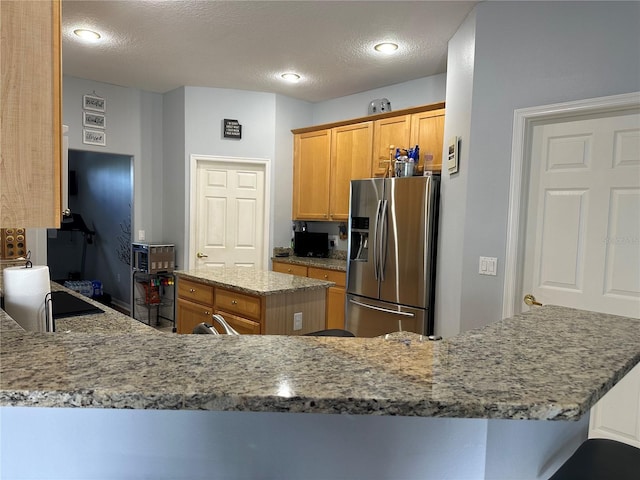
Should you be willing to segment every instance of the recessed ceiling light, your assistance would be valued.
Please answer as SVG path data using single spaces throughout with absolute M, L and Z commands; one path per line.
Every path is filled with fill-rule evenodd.
M 76 29 L 73 33 L 77 36 L 84 40 L 91 41 L 96 41 L 101 38 L 100 34 L 94 31 L 86 29 Z
M 290 72 L 288 73 L 283 73 L 280 77 L 287 81 L 293 83 L 295 83 L 299 81 L 301 77 L 298 74 Z
M 388 42 L 383 42 L 385 43 L 381 43 L 374 46 L 374 49 L 379 52 L 389 54 L 394 52 L 398 49 L 398 45 L 394 43 Z

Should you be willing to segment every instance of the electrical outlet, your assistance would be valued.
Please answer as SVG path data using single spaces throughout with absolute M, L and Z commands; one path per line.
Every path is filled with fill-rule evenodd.
M 302 328 L 302 312 L 296 312 L 298 313 L 294 313 L 293 322 L 293 329 L 294 331 L 303 329 Z
M 138 239 L 141 241 L 145 240 L 145 230 L 139 230 L 138 235 Z
M 338 241 L 339 237 L 338 235 L 328 235 L 328 238 L 329 244 L 332 248 L 336 246 Z

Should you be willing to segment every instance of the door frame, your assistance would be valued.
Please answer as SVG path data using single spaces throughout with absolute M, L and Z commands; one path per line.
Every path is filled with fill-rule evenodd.
M 633 109 L 640 108 L 640 92 L 630 93 L 517 109 L 514 112 L 509 200 L 505 262 L 505 274 L 503 294 L 503 308 L 502 317 L 507 318 L 521 312 L 521 301 L 520 297 L 523 283 L 525 231 L 531 164 L 530 158 L 533 130 L 536 125 L 550 121 L 568 120 L 572 118 L 589 114 L 604 116 Z
M 269 264 L 271 209 L 270 211 L 271 188 L 271 162 L 269 159 L 257 158 L 222 156 L 218 156 L 199 154 L 190 154 L 190 182 L 189 205 L 189 235 L 187 256 L 189 269 L 195 268 L 195 261 L 192 254 L 196 249 L 196 232 L 195 228 L 196 212 L 196 206 L 197 170 L 198 166 L 205 163 L 214 165 L 219 164 L 251 165 L 263 167 L 264 171 L 264 201 L 263 206 L 264 210 L 263 253 L 263 270 L 267 269 Z

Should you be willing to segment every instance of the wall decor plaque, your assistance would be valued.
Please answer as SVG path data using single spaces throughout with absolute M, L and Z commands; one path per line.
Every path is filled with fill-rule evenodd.
M 92 111 L 83 111 L 83 126 L 87 127 L 104 129 L 106 126 L 106 119 L 104 114 L 91 112 Z
M 104 131 L 88 129 L 83 129 L 83 143 L 85 144 L 102 146 L 106 146 L 106 135 Z
M 242 126 L 237 120 L 231 119 L 223 119 L 223 134 L 224 138 L 230 138 L 241 139 L 242 135 Z
M 89 110 L 101 112 L 105 112 L 106 106 L 106 99 L 93 95 L 83 95 L 83 110 Z

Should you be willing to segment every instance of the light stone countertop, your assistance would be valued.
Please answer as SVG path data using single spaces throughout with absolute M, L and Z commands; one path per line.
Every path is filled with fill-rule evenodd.
M 212 285 L 260 296 L 288 293 L 306 290 L 327 288 L 334 285 L 334 282 L 296 276 L 248 267 L 205 267 L 174 272 L 178 279 L 183 278 L 201 282 Z
M 51 286 L 51 291 L 64 291 L 85 301 L 101 309 L 103 313 L 88 314 L 55 319 L 56 333 L 119 333 L 159 334 L 158 330 L 119 312 L 105 305 L 52 281 Z M 0 309 L 0 333 L 11 331 L 24 331 L 22 327 L 13 320 L 4 310 Z
M 272 261 L 305 266 L 322 268 L 332 270 L 346 272 L 347 261 L 345 259 L 333 258 L 302 257 L 291 255 L 287 257 L 272 257 Z
M 547 306 L 441 341 L 429 341 L 415 334 L 393 334 L 384 339 L 287 336 L 242 336 L 113 334 L 91 333 L 48 334 L 3 330 L 0 344 L 0 406 L 76 407 L 287 412 L 473 418 L 575 420 L 588 412 L 592 405 L 640 361 L 640 320 L 553 306 Z

